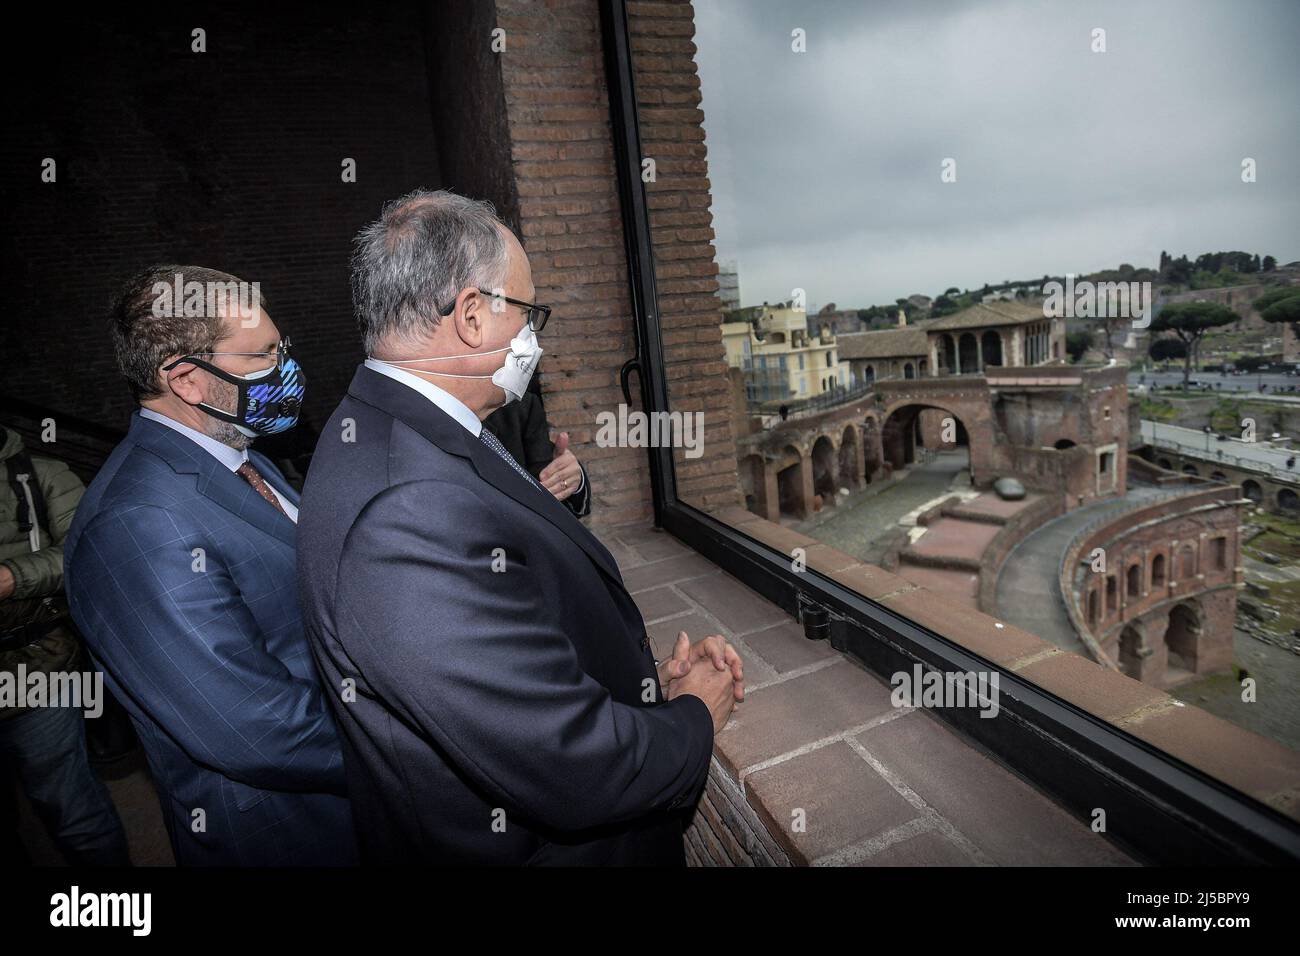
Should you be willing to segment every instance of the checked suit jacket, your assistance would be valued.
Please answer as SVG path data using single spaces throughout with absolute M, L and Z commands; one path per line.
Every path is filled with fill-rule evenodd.
M 330 698 L 338 716 L 364 863 L 683 865 L 683 820 L 706 783 L 714 728 L 707 704 L 689 694 L 664 702 L 644 624 L 611 555 L 568 509 L 513 469 L 501 456 L 421 393 L 363 366 L 319 440 L 305 487 L 299 529 L 301 603 L 312 647 L 328 683 L 355 686 L 355 701 Z
M 145 749 L 178 865 L 345 865 L 357 863 L 356 843 L 338 734 L 309 651 L 296 599 L 295 524 L 201 447 L 182 434 L 135 413 L 128 434 L 93 480 L 78 510 L 65 545 L 65 584 L 72 613 L 110 689 L 128 711 Z M 252 451 L 248 457 L 264 478 L 296 505 L 297 495 L 267 458 Z

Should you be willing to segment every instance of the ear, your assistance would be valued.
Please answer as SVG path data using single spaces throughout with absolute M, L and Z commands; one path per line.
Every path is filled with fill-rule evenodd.
M 204 383 L 201 374 L 202 370 L 198 366 L 188 363 L 183 363 L 168 371 L 161 371 L 163 393 L 171 391 L 188 404 L 194 405 L 205 401 Z M 175 361 L 174 356 L 164 365 Z
M 480 347 L 484 339 L 491 306 L 489 299 L 473 288 L 467 288 L 461 291 L 451 317 L 458 336 L 468 349 L 475 350 Z

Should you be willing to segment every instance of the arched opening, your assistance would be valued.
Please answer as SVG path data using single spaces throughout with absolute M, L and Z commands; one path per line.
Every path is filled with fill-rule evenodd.
M 1300 496 L 1294 491 L 1288 488 L 1282 488 L 1277 495 L 1277 505 L 1282 512 L 1293 513 L 1300 511 Z
M 862 424 L 862 433 L 864 468 L 864 472 L 862 476 L 864 484 L 870 484 L 873 475 L 882 465 L 881 444 L 876 418 L 867 417 Z
M 943 334 L 939 340 L 939 359 L 941 370 L 949 374 L 954 374 L 959 371 L 956 347 L 953 338 L 950 334 Z
M 1156 462 L 1161 469 L 1172 471 L 1173 469 L 1173 464 L 1168 458 L 1161 458 Z
M 1182 468 L 1182 473 L 1195 476 L 1199 476 L 1199 472 L 1196 466 L 1189 464 L 1185 464 Z
M 914 366 L 909 362 L 904 364 L 903 371 L 903 375 L 904 379 L 915 379 L 915 375 Z
M 841 483 L 851 489 L 859 483 L 859 462 L 861 458 L 857 430 L 855 426 L 847 425 L 842 434 L 839 452 L 838 471 Z
M 1196 671 L 1198 647 L 1201 631 L 1199 615 L 1191 603 L 1181 603 L 1171 609 L 1165 640 L 1167 646 L 1169 667 L 1192 672 Z
M 1219 471 L 1215 471 L 1211 473 L 1210 478 L 1213 480 L 1221 482 L 1226 482 L 1227 480 L 1226 476 L 1223 472 Z
M 941 472 L 954 478 L 971 467 L 970 438 L 963 422 L 947 410 L 931 406 L 907 405 L 893 411 L 884 421 L 881 432 L 882 456 L 895 471 L 917 464 L 931 474 L 929 481 L 937 480 Z
M 1058 439 L 1053 446 L 1056 450 L 1064 450 L 1076 447 L 1076 443 L 1069 439 Z
M 1003 365 L 1002 352 L 1002 338 L 996 331 L 986 330 L 981 337 L 981 344 L 983 363 L 984 367 Z
M 834 448 L 829 438 L 823 435 L 816 440 L 812 449 L 813 483 L 815 495 L 820 495 L 823 505 L 834 504 L 836 489 L 835 456 Z
M 978 345 L 975 335 L 969 331 L 961 335 L 959 341 L 959 367 L 962 374 L 975 373 L 979 371 L 978 360 Z
M 863 376 L 863 384 L 869 384 L 875 381 L 876 374 L 874 365 L 869 364 L 864 366 L 862 374 Z
M 1119 640 L 1119 665 L 1122 672 L 1131 678 L 1140 679 L 1141 675 L 1141 658 L 1142 639 L 1140 634 L 1133 626 L 1129 625 L 1122 631 Z
M 808 516 L 810 503 L 806 499 L 803 478 L 804 463 L 800 452 L 792 446 L 786 446 L 778 468 L 777 478 L 778 488 L 778 509 L 781 514 L 802 518 Z
M 1262 488 L 1256 481 L 1247 479 L 1242 485 L 1242 492 L 1244 497 L 1257 505 L 1262 502 Z
M 1108 575 L 1106 581 L 1106 615 L 1114 614 L 1118 607 L 1117 586 L 1116 577 L 1113 575 Z
M 1157 554 L 1152 558 L 1151 567 L 1151 583 L 1153 588 L 1161 588 L 1165 586 L 1166 582 L 1165 576 L 1166 560 L 1164 554 Z
M 1141 564 L 1135 563 L 1128 567 L 1126 574 L 1126 588 L 1127 596 L 1132 599 L 1136 599 L 1140 598 L 1141 585 Z

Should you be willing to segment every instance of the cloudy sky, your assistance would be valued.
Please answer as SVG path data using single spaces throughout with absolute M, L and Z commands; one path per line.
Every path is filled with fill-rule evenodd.
M 1010 279 L 1112 267 L 1122 262 L 1154 267 L 1163 248 L 1174 254 L 1241 249 L 1289 262 L 1300 258 L 1300 4 L 1297 0 L 1006 0 L 977 1 L 695 0 L 696 38 L 719 258 L 737 260 L 744 304 L 787 298 L 794 287 L 807 289 L 809 305 L 859 306 Z M 807 53 L 791 53 L 791 30 L 806 30 Z M 1240 181 L 1245 156 L 1257 161 L 1257 183 Z M 956 159 L 957 182 L 941 183 L 941 162 Z M 1106 53 L 1092 53 L 1092 29 L 1105 29 Z

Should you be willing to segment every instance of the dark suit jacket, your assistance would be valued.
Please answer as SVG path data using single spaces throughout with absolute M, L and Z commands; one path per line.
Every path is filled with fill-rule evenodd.
M 185 436 L 136 413 L 126 439 L 115 449 L 84 495 L 65 544 L 65 583 L 72 613 L 108 686 L 129 712 L 146 753 L 178 864 L 265 865 L 355 864 L 357 855 L 340 744 L 305 638 L 297 604 L 294 523 L 255 492 L 250 485 Z M 274 487 L 297 504 L 297 495 L 265 456 L 252 452 L 249 459 Z M 202 809 L 207 832 L 193 832 L 194 810 Z
M 355 702 L 335 701 L 364 860 L 374 862 L 625 864 L 683 864 L 682 812 L 703 790 L 712 750 L 712 718 L 702 699 L 688 695 L 663 703 L 643 622 L 610 554 L 552 495 L 533 486 L 485 444 L 418 392 L 363 366 L 322 434 L 305 487 L 299 528 L 301 600 L 312 646 L 328 683 L 355 682 Z
M 549 436 L 549 427 L 540 395 L 529 388 L 519 401 L 507 404 L 491 413 L 483 422 L 483 426 L 493 432 L 507 450 L 535 477 L 539 477 L 541 473 L 553 460 L 555 447 Z M 579 462 L 583 477 L 582 488 L 565 499 L 563 504 L 579 518 L 591 514 L 591 492 L 590 479 L 584 467 Z

